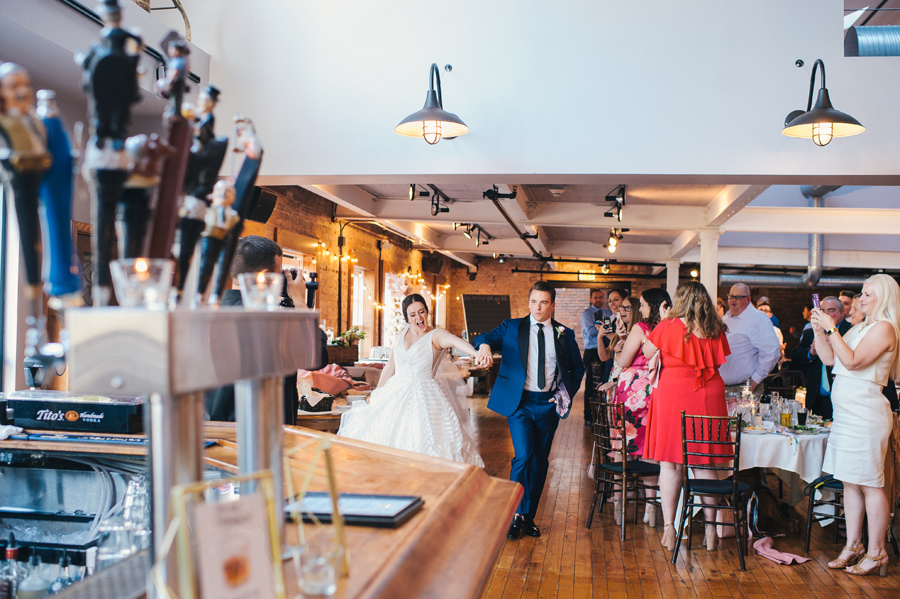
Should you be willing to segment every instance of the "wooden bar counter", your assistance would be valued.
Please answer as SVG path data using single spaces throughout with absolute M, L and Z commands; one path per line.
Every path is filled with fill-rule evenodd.
M 520 486 L 507 480 L 490 477 L 480 468 L 333 436 L 301 428 L 285 426 L 285 454 L 289 456 L 295 485 L 302 479 L 313 454 L 311 447 L 290 454 L 294 448 L 302 447 L 324 434 L 330 438 L 339 491 L 345 493 L 418 495 L 424 500 L 423 508 L 398 529 L 347 526 L 345 530 L 350 559 L 350 577 L 340 580 L 335 597 L 351 599 L 385 599 L 425 597 L 472 598 L 480 596 L 502 547 L 509 524 L 522 493 Z M 147 450 L 145 446 L 113 444 L 60 442 L 36 440 L 0 442 L 0 450 L 24 450 L 51 453 L 83 453 L 138 457 Z M 205 438 L 217 444 L 205 449 L 206 464 L 228 472 L 237 472 L 236 432 L 233 423 L 207 423 L 204 428 Z M 284 562 L 284 569 L 289 599 L 297 596 L 297 583 L 291 562 Z M 88 578 L 72 596 L 104 597 L 99 588 L 94 592 L 90 589 L 92 578 Z M 289 522 L 286 527 L 287 543 L 297 542 L 297 527 Z M 324 470 L 313 481 L 311 490 L 325 490 Z M 305 525 L 308 535 L 313 525 Z

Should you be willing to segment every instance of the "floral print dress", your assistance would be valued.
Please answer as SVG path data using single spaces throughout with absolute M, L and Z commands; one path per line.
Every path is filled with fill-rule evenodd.
M 639 349 L 631 365 L 623 369 L 619 375 L 615 398 L 615 402 L 626 405 L 626 437 L 627 443 L 626 450 L 629 455 L 643 456 L 648 415 L 653 388 L 647 368 L 648 360 Z M 645 337 L 649 336 L 651 328 L 647 323 L 640 322 L 636 324 L 643 330 Z

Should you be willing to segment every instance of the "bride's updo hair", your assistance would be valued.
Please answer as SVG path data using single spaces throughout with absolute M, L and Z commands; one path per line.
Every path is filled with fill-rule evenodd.
M 426 313 L 430 313 L 429 309 L 428 304 L 423 296 L 419 294 L 416 293 L 406 296 L 402 302 L 402 310 L 404 321 L 408 323 L 408 318 L 407 313 L 409 306 L 415 303 L 422 303 L 426 309 Z

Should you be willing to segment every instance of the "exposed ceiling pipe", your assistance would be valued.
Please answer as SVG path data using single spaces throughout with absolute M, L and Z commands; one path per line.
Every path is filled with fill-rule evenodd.
M 845 56 L 851 57 L 880 56 L 900 56 L 900 26 L 853 26 L 848 29 L 844 40 Z
M 543 261 L 548 259 L 544 256 L 530 243 L 529 238 L 524 232 L 520 231 L 518 227 L 500 203 L 498 199 L 494 198 L 490 198 L 492 202 L 519 238 L 524 242 L 531 252 L 534 258 Z
M 835 287 L 862 286 L 866 278 L 844 277 L 822 277 L 823 269 L 824 235 L 820 233 L 809 235 L 809 253 L 807 273 L 801 276 L 724 274 L 719 277 L 720 284 L 732 284 L 743 283 L 749 285 L 771 287 Z M 841 186 L 801 186 L 801 193 L 808 199 L 810 207 L 822 207 L 824 203 L 823 197 L 837 189 Z

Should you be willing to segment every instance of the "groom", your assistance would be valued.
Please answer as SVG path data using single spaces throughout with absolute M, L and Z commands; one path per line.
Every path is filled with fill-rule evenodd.
M 507 417 L 515 454 L 511 466 L 510 479 L 524 486 L 524 494 L 508 534 L 509 539 L 517 540 L 522 532 L 535 538 L 541 535 L 534 519 L 548 471 L 551 446 L 559 420 L 568 416 L 572 400 L 580 386 L 584 370 L 582 359 L 572 330 L 551 319 L 555 304 L 555 289 L 546 281 L 537 281 L 529 292 L 529 317 L 505 320 L 496 329 L 473 339 L 473 345 L 478 351 L 477 359 L 480 363 L 491 366 L 493 351 L 500 351 L 503 358 L 498 376 L 491 391 L 488 408 Z

